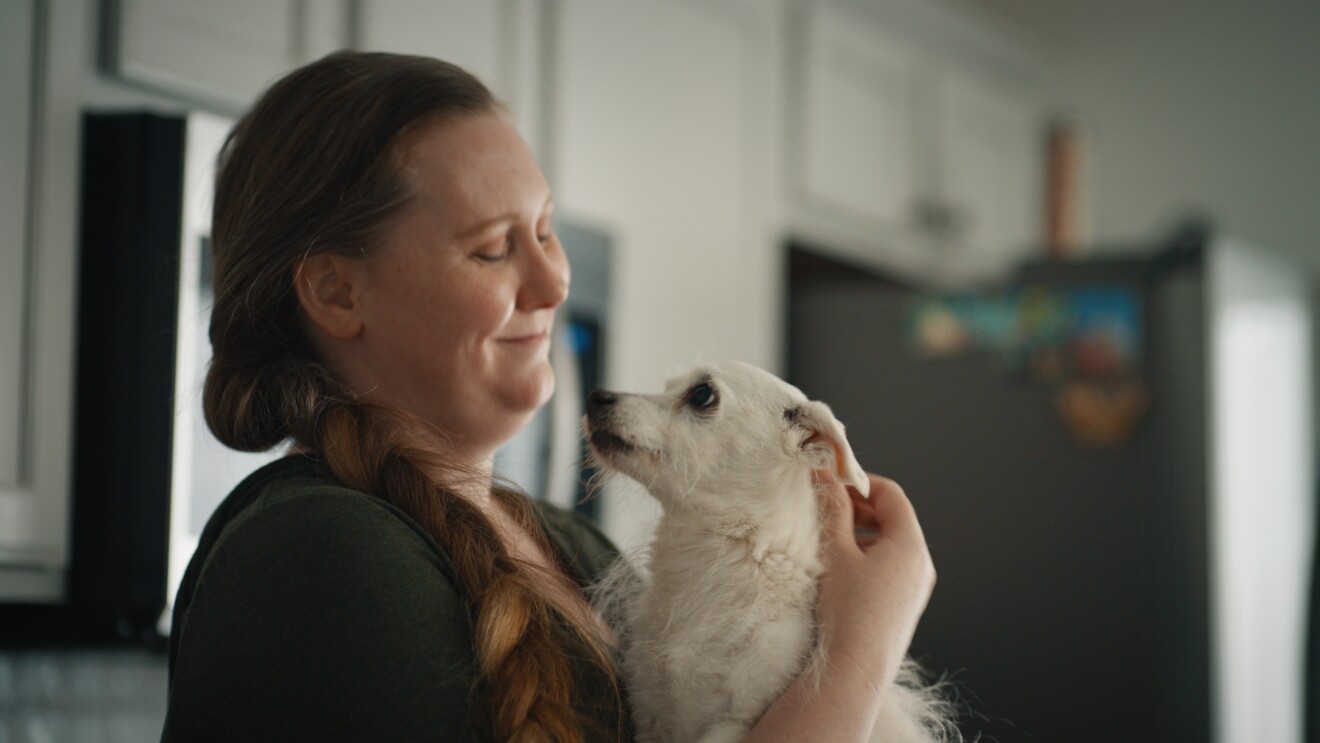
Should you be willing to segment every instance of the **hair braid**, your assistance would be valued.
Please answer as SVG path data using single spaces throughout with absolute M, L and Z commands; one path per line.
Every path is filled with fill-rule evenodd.
M 398 413 L 371 405 L 339 400 L 322 406 L 314 441 L 334 476 L 351 487 L 383 498 L 415 518 L 449 552 L 461 588 L 471 598 L 474 611 L 474 652 L 489 698 L 489 732 L 494 740 L 582 742 L 581 721 L 572 704 L 573 672 L 565 645 L 579 647 L 609 672 L 608 655 L 582 618 L 538 589 L 538 570 L 511 557 L 491 522 L 468 500 L 435 485 L 429 473 L 447 465 L 430 450 L 409 446 L 400 440 L 411 423 Z M 497 490 L 501 502 L 512 507 L 519 523 L 535 527 L 536 523 L 524 496 Z

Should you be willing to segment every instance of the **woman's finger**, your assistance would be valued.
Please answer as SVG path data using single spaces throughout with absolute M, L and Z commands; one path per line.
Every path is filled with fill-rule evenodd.
M 871 484 L 870 493 L 866 500 L 866 504 L 879 525 L 884 529 L 891 521 L 899 528 L 909 525 L 916 526 L 915 511 L 901 486 L 891 479 L 876 475 L 868 475 Z
M 845 542 L 849 544 L 853 544 L 854 510 L 847 489 L 836 481 L 826 471 L 814 471 L 813 480 L 821 511 L 821 529 L 823 538 L 829 543 Z
M 905 550 L 924 556 L 931 586 L 934 582 L 934 572 L 924 534 L 912 504 L 901 487 L 895 481 L 876 475 L 869 475 L 872 490 L 866 504 L 872 509 L 879 538 L 892 542 Z
M 849 486 L 848 493 L 857 523 L 873 523 L 875 520 L 875 510 L 871 505 L 868 499 Z

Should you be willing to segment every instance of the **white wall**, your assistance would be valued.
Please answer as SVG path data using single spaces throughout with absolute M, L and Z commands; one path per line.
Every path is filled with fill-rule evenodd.
M 1101 242 L 1146 238 L 1185 208 L 1200 207 L 1226 229 L 1251 241 L 1303 258 L 1311 267 L 1320 267 L 1320 89 L 1320 4 L 1303 0 L 1272 0 L 1256 3 L 1215 0 L 1106 0 L 958 0 L 962 4 L 1010 23 L 1048 47 L 1061 97 L 1079 109 L 1089 130 L 1094 237 Z

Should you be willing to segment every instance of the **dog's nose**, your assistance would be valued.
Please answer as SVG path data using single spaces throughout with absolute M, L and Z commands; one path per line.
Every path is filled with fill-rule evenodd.
M 587 398 L 586 409 L 588 420 L 595 424 L 602 420 L 617 401 L 617 396 L 613 393 L 606 390 L 597 389 L 590 392 Z

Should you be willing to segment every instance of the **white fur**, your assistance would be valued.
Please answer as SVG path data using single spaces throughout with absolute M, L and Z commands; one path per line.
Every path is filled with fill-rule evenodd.
M 626 474 L 644 485 L 664 508 L 641 581 L 629 580 L 633 568 L 624 564 L 600 587 L 598 605 L 615 626 L 623 648 L 623 673 L 641 740 L 645 743 L 740 742 L 781 691 L 813 662 L 818 669 L 828 662 L 817 650 L 814 612 L 820 564 L 820 519 L 810 471 L 825 468 L 866 494 L 869 483 L 845 439 L 842 427 L 823 403 L 809 401 L 799 390 L 764 371 L 743 363 L 705 365 L 669 382 L 661 395 L 594 393 L 585 423 L 594 457 L 605 469 Z M 871 739 L 878 743 L 935 743 L 958 735 L 946 715 L 948 707 L 908 661 L 897 684 L 883 694 L 883 709 Z M 718 401 L 708 409 L 696 405 L 692 392 L 705 383 Z

